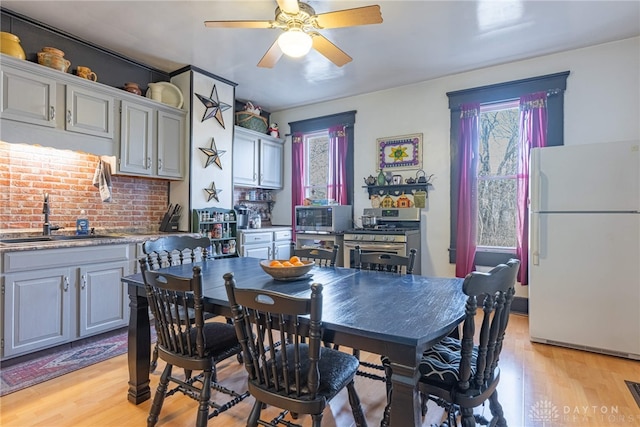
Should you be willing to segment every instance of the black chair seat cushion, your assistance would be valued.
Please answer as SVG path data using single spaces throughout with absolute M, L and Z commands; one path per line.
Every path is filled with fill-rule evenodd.
M 322 396 L 329 400 L 344 388 L 354 377 L 359 365 L 358 359 L 352 355 L 325 347 L 321 347 L 321 354 L 319 364 L 319 368 L 320 382 L 317 395 Z M 301 343 L 300 350 L 300 360 L 302 360 L 301 371 L 307 373 L 309 364 L 308 355 L 308 345 Z M 291 378 L 293 378 L 294 367 L 292 365 L 294 360 L 294 351 L 293 346 L 287 346 L 287 358 L 289 362 L 289 373 Z M 301 379 L 301 396 L 309 393 L 306 374 Z M 279 367 L 282 362 L 280 355 L 280 349 L 276 353 L 276 359 Z M 297 391 L 295 384 L 291 387 L 293 392 Z
M 419 370 L 422 376 L 422 380 L 432 383 L 443 383 L 447 388 L 456 384 L 459 380 L 459 366 L 461 358 L 461 341 L 451 337 L 446 337 L 424 353 L 421 361 L 419 365 Z M 472 352 L 471 375 L 475 375 L 476 369 L 477 353 L 477 349 L 475 346 Z

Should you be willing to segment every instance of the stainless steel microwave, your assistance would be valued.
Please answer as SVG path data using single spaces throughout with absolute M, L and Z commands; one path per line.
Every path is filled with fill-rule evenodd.
M 332 233 L 341 232 L 353 228 L 352 224 L 353 210 L 351 205 L 329 205 L 325 206 L 295 206 L 295 230 L 305 232 L 323 232 Z

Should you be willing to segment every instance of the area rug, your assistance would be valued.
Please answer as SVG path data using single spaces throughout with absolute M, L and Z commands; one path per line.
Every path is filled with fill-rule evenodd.
M 127 352 L 127 333 L 126 328 L 114 334 L 107 335 L 103 338 L 84 342 L 78 345 L 68 346 L 61 346 L 60 349 L 26 361 L 13 364 L 9 361 L 0 366 L 0 397 L 63 375 L 125 353 Z

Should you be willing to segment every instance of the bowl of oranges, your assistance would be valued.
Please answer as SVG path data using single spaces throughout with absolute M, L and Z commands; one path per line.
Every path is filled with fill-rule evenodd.
M 291 280 L 301 278 L 307 274 L 315 264 L 315 261 L 300 260 L 297 256 L 293 256 L 286 260 L 261 260 L 260 265 L 264 271 L 276 280 Z

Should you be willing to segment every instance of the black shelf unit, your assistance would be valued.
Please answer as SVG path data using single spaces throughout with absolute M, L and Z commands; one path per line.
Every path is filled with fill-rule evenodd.
M 398 195 L 403 194 L 412 194 L 412 190 L 422 190 L 426 192 L 428 198 L 428 188 L 433 184 L 427 183 L 419 183 L 415 184 L 401 184 L 393 185 L 395 184 L 385 185 L 373 185 L 363 186 L 363 188 L 366 188 L 368 192 L 370 197 L 375 194 L 378 195 L 382 195 L 386 194 L 395 195 L 395 192 L 398 191 Z M 383 193 L 379 193 L 382 189 Z
M 195 209 L 192 212 L 192 231 L 201 233 L 203 235 L 209 237 L 211 244 L 210 254 L 212 258 L 222 258 L 239 256 L 238 253 L 237 212 L 233 209 L 207 208 Z

